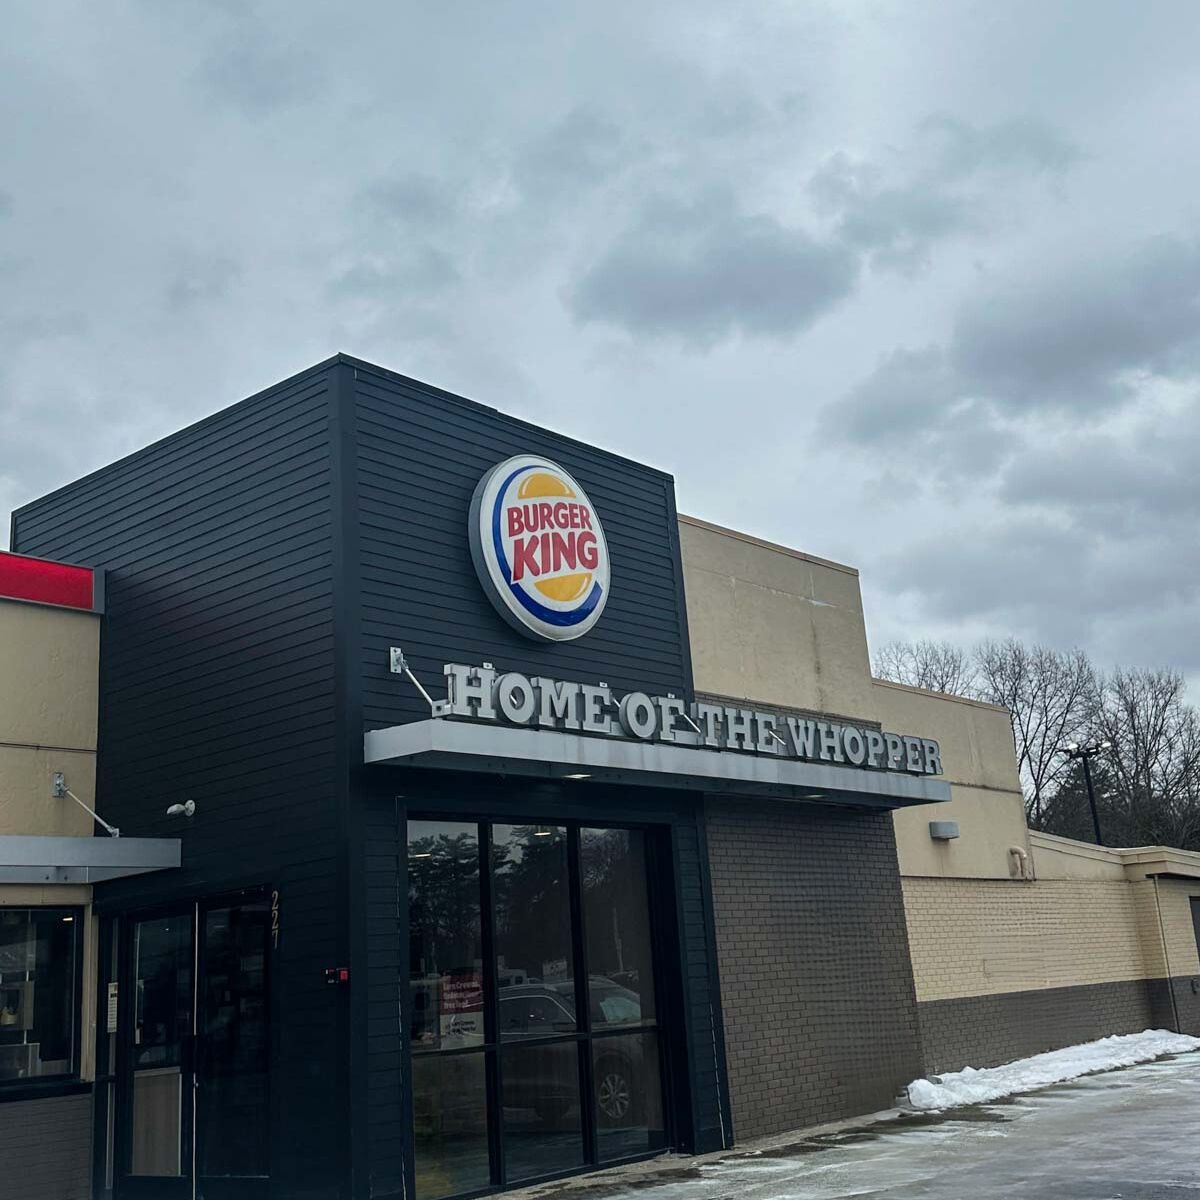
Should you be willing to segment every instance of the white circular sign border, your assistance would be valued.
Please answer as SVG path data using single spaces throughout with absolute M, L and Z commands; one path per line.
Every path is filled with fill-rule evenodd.
M 522 454 L 511 457 L 497 464 L 484 474 L 475 488 L 470 505 L 469 538 L 472 560 L 484 591 L 501 616 L 516 630 L 538 641 L 556 643 L 576 640 L 592 630 L 606 607 L 611 584 L 611 563 L 602 522 L 588 495 L 571 474 L 554 461 L 539 455 Z M 594 516 L 596 533 L 601 552 L 602 571 L 594 572 L 600 593 L 594 607 L 575 625 L 561 625 L 541 619 L 515 596 L 494 548 L 493 522 L 497 500 L 513 474 L 531 467 L 541 467 L 561 477 L 574 491 L 576 499 L 586 503 Z

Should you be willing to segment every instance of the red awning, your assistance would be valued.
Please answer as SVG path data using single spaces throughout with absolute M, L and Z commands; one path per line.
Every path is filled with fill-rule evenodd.
M 95 606 L 95 582 L 93 569 L 0 551 L 0 598 L 24 600 L 91 611 Z

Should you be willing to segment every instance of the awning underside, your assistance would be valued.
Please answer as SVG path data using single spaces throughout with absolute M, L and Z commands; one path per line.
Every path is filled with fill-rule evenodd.
M 7 835 L 0 837 L 0 883 L 33 884 L 53 883 L 82 884 L 101 882 L 180 866 L 180 839 Z
M 441 719 L 433 719 L 366 732 L 365 762 L 552 779 L 584 776 L 588 781 L 887 808 L 949 801 L 950 784 L 935 777 L 806 762 L 780 756 L 744 754 L 543 730 L 512 728 Z

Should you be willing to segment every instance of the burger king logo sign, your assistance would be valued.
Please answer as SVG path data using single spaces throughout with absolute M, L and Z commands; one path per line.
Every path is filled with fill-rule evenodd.
M 568 641 L 586 634 L 597 622 L 607 601 L 610 583 L 609 557 L 602 525 L 584 490 L 565 470 L 547 459 L 525 455 L 508 459 L 491 469 L 478 483 L 472 499 L 469 529 L 472 557 L 483 588 L 501 615 L 522 633 L 546 641 Z

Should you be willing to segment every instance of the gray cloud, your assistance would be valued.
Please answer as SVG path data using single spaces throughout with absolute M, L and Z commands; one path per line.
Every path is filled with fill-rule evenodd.
M 850 251 L 836 242 L 821 242 L 801 230 L 786 227 L 771 216 L 741 212 L 727 196 L 712 195 L 691 205 L 662 200 L 645 205 L 637 219 L 582 276 L 566 297 L 576 319 L 611 323 L 634 335 L 675 336 L 700 344 L 736 333 L 765 336 L 792 335 L 806 328 L 848 295 L 855 282 L 858 262 Z
M 886 355 L 871 373 L 851 389 L 844 401 L 828 410 L 827 419 L 842 439 L 857 442 L 884 442 L 894 439 L 907 442 L 927 430 L 941 418 L 957 398 L 957 381 L 948 368 L 943 351 L 937 346 L 919 349 L 897 348 Z
M 398 176 L 377 178 L 364 186 L 356 199 L 356 206 L 370 218 L 398 222 L 405 225 L 427 227 L 443 224 L 455 215 L 458 207 L 454 193 L 443 182 L 428 175 L 402 171 Z
M 329 286 L 330 295 L 336 298 L 375 300 L 382 299 L 395 300 L 406 295 L 418 302 L 430 291 L 440 291 L 460 281 L 461 276 L 450 255 L 431 245 L 415 245 L 387 260 L 361 261 L 348 268 L 333 279 Z
M 982 527 L 957 528 L 915 541 L 902 552 L 884 556 L 880 578 L 899 592 L 917 594 L 923 607 L 938 620 L 973 621 L 980 626 L 1011 630 L 1062 645 L 1085 644 L 1103 630 L 1143 624 L 1148 611 L 1160 607 L 1200 609 L 1200 547 L 1188 532 L 1191 523 L 1143 526 L 1136 541 L 1113 535 L 1103 526 L 1029 516 L 995 519 Z M 1200 645 L 1192 643 L 1175 647 L 1174 661 L 1189 668 L 1200 667 Z
M 984 171 L 1030 171 L 1059 176 L 1083 158 L 1081 149 L 1049 123 L 1034 117 L 1022 116 L 986 126 L 976 126 L 948 114 L 940 113 L 928 118 L 921 127 L 936 138 L 939 144 L 937 165 L 939 173 L 948 178 L 969 176 Z
M 558 197 L 579 188 L 587 188 L 601 181 L 619 169 L 625 159 L 622 132 L 616 123 L 592 109 L 577 107 L 545 133 L 535 138 L 517 155 L 513 174 L 521 190 L 528 195 Z
M 973 411 L 990 438 L 1016 417 L 1090 414 L 1094 417 L 1134 400 L 1148 377 L 1177 381 L 1200 377 L 1200 246 L 1177 239 L 1157 238 L 1101 261 L 1067 262 L 1037 278 L 1022 274 L 978 288 L 959 309 L 948 346 L 892 350 L 831 409 L 843 438 L 866 446 L 876 441 L 936 439 L 940 426 L 966 411 Z
M 1191 375 L 1200 365 L 1200 249 L 1195 242 L 1162 236 L 1101 259 L 1064 264 L 1046 274 L 1013 277 L 974 296 L 962 309 L 955 326 L 951 354 L 965 388 L 982 392 L 1011 407 L 1093 410 L 1120 402 L 1132 394 L 1129 376 L 1140 371 L 1171 378 Z
M 14 199 L 12 195 L 4 189 L 0 189 L 0 217 L 8 216 L 13 210 L 14 206 Z
M 930 247 L 941 238 L 978 228 L 978 222 L 965 198 L 951 194 L 936 182 L 923 180 L 898 186 L 888 186 L 878 168 L 852 161 L 842 154 L 834 155 L 810 180 L 810 191 L 823 211 L 836 213 L 838 235 L 850 245 L 870 254 L 877 265 L 911 271 L 927 264 Z
M 78 312 L 65 311 L 57 313 L 28 312 L 12 315 L 0 314 L 0 345 L 7 353 L 16 354 L 28 351 L 43 343 L 80 336 L 88 329 L 89 322 L 85 314 Z
M 227 298 L 231 287 L 242 274 L 241 266 L 231 258 L 217 256 L 205 258 L 195 258 L 180 265 L 167 283 L 165 293 L 167 306 L 173 313 L 184 313 L 200 305 L 214 303 Z
M 35 6 L 9 6 L 0 105 L 23 116 L 6 134 L 0 243 L 0 505 L 22 502 L 341 348 L 675 472 L 683 508 L 862 568 L 874 629 L 896 634 L 1046 632 L 1128 660 L 1178 641 L 1200 620 L 1188 548 L 1199 514 L 1191 481 L 1200 376 L 1195 335 L 1197 146 L 1177 132 L 1200 98 L 1191 48 L 1200 29 L 1200 8 L 1181 0 L 1144 5 L 1133 23 L 1120 5 L 1018 0 L 990 11 L 879 0 L 848 15 L 843 5 L 732 6 L 704 0 L 586 6 L 360 4 L 341 22 L 312 0 L 148 0 L 112 7 L 70 4 L 70 39 Z
M 265 117 L 283 109 L 312 101 L 325 87 L 323 60 L 313 51 L 290 44 L 253 20 L 242 21 L 211 50 L 201 66 L 197 77 L 207 94 L 218 103 L 231 105 L 252 118 Z
M 1010 207 L 1014 191 L 1027 179 L 1061 175 L 1081 157 L 1080 152 L 1051 125 L 1028 117 L 981 127 L 940 114 L 922 121 L 913 140 L 890 170 L 875 162 L 856 160 L 842 151 L 829 157 L 809 181 L 808 190 L 819 210 L 834 218 L 838 236 L 867 255 L 874 266 L 910 274 L 929 265 L 932 247 L 951 236 L 985 233 L 990 226 L 1011 219 Z M 1006 204 L 1001 208 L 995 203 L 994 195 L 997 179 L 1004 181 Z

